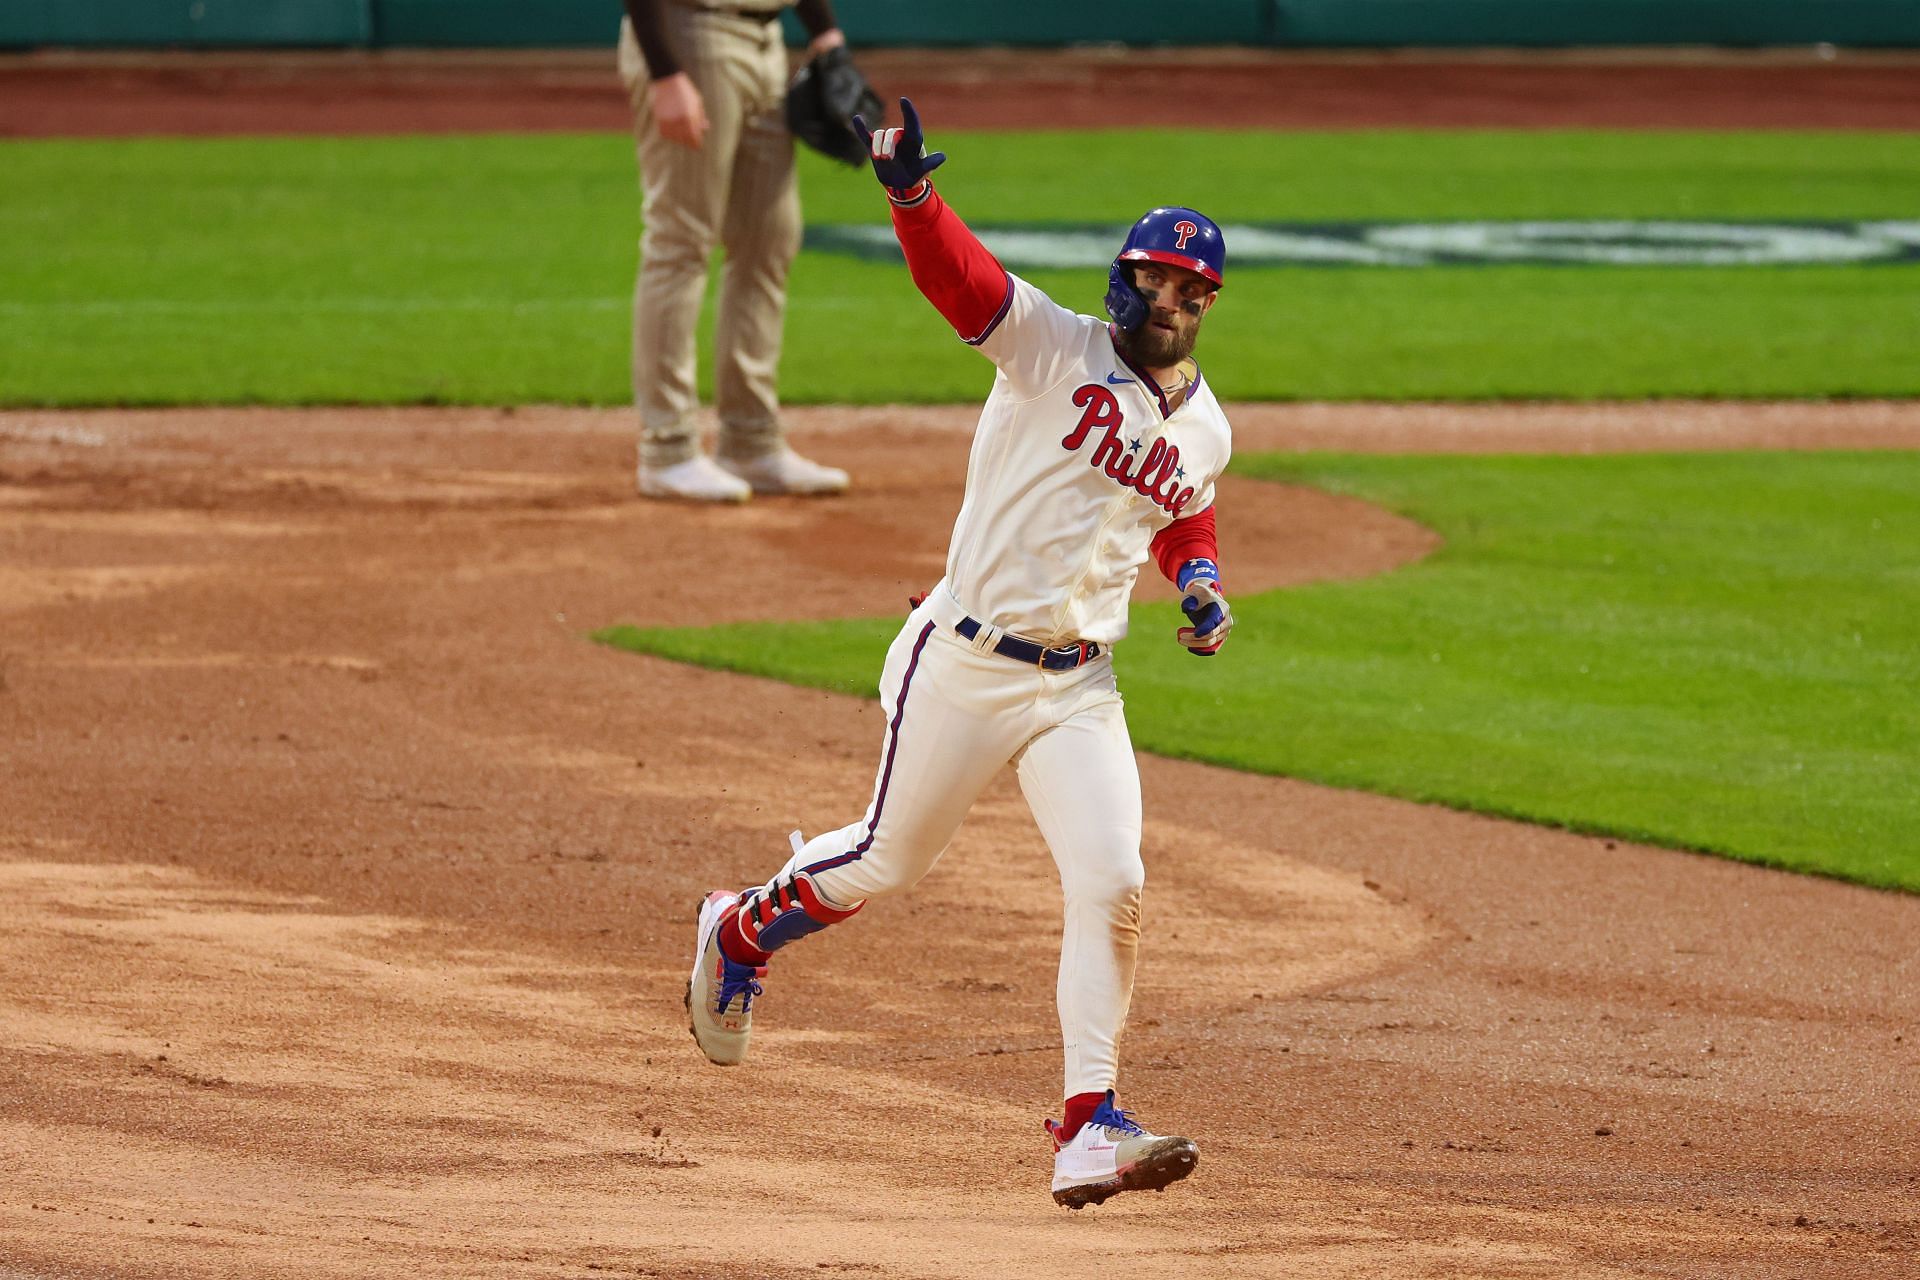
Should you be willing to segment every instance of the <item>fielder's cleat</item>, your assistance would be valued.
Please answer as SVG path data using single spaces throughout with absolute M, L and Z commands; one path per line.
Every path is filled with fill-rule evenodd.
M 718 927 L 741 895 L 723 890 L 710 893 L 702 902 L 699 913 L 694 965 L 687 989 L 686 1001 L 693 1038 L 711 1062 L 723 1066 L 738 1065 L 746 1056 L 751 1030 L 751 1001 L 763 992 L 758 979 L 765 976 L 766 968 L 733 963 L 719 950 Z
M 753 491 L 746 482 L 725 470 L 705 455 L 697 454 L 684 462 L 664 467 L 639 466 L 636 475 L 637 491 L 645 497 L 716 503 L 748 502 Z
M 1162 1190 L 1191 1173 L 1198 1163 L 1197 1145 L 1186 1137 L 1162 1137 L 1149 1133 L 1114 1105 L 1114 1094 L 1110 1089 L 1090 1120 L 1070 1139 L 1062 1143 L 1056 1122 L 1045 1122 L 1055 1148 L 1055 1167 L 1052 1190 L 1056 1203 L 1071 1209 L 1100 1204 L 1113 1195 L 1127 1191 Z
M 850 479 L 846 471 L 817 463 L 803 457 L 784 445 L 758 458 L 740 460 L 722 457 L 717 464 L 731 476 L 746 483 L 754 494 L 817 496 L 842 493 L 849 487 Z

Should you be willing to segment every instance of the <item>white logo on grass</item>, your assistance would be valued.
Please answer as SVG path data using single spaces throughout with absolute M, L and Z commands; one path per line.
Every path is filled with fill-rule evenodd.
M 1229 268 L 1251 266 L 1421 267 L 1517 264 L 1644 267 L 1705 267 L 1839 265 L 1920 261 L 1920 221 L 1789 223 L 1610 219 L 1375 223 L 1223 224 Z M 1011 270 L 1100 268 L 1109 262 L 1128 228 L 1115 226 L 984 226 L 975 228 L 986 246 Z M 898 259 L 900 250 L 888 224 L 809 226 L 805 243 L 814 250 Z
M 1821 228 L 1715 223 L 1610 220 L 1575 221 L 1484 222 L 1376 227 L 1366 233 L 1367 242 L 1408 251 L 1465 260 L 1559 262 L 1620 266 L 1704 266 L 1771 265 L 1860 262 L 1899 254 L 1899 246 L 1880 236 Z

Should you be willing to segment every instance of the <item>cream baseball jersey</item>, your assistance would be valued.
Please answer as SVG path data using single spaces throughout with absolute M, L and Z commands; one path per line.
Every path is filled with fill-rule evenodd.
M 1009 274 L 1007 300 L 985 334 L 971 340 L 999 369 L 976 428 L 963 503 L 949 549 L 945 586 L 968 615 L 1049 646 L 1080 640 L 1111 644 L 1126 635 L 1129 597 L 1154 535 L 1178 517 L 1196 515 L 1213 504 L 1215 483 L 1230 457 L 1230 426 L 1203 377 L 1172 412 L 1151 375 L 1131 365 L 1116 351 L 1107 322 L 1065 310 L 1028 282 Z

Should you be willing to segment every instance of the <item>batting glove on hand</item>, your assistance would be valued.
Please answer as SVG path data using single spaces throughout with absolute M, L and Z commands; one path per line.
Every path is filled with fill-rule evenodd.
M 1220 587 L 1218 565 L 1210 559 L 1196 558 L 1185 563 L 1178 572 L 1176 584 L 1182 595 L 1182 608 L 1192 626 L 1177 629 L 1176 639 L 1197 656 L 1213 656 L 1225 642 L 1233 624 L 1233 615 Z
M 925 177 L 947 159 L 944 153 L 925 154 L 923 132 L 917 112 L 909 99 L 902 97 L 900 103 L 904 123 L 902 127 L 887 127 L 875 132 L 868 127 L 861 115 L 856 114 L 852 121 L 855 132 L 867 150 L 876 176 L 896 203 L 913 204 L 925 199 L 929 189 Z

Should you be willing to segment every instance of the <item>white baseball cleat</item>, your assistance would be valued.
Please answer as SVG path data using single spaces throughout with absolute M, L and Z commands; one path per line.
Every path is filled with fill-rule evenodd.
M 706 895 L 699 912 L 694 964 L 687 989 L 686 1002 L 693 1038 L 711 1062 L 724 1066 L 738 1065 L 745 1058 L 751 1033 L 751 1001 L 763 993 L 759 980 L 766 975 L 766 968 L 732 963 L 720 950 L 717 930 L 730 908 L 741 899 L 739 893 L 721 890 Z
M 746 483 L 754 494 L 815 496 L 842 493 L 849 487 L 850 479 L 846 471 L 814 462 L 798 454 L 788 447 L 782 446 L 767 454 L 748 460 L 721 458 L 718 464 L 729 474 Z
M 684 462 L 664 467 L 650 467 L 643 464 L 637 470 L 637 489 L 641 496 L 699 502 L 736 503 L 748 501 L 753 491 L 746 482 L 725 470 L 705 455 L 696 455 Z
M 1090 1120 L 1069 1141 L 1061 1142 L 1057 1123 L 1045 1122 L 1055 1146 L 1055 1166 L 1052 1189 L 1055 1202 L 1071 1209 L 1100 1204 L 1111 1196 L 1125 1191 L 1160 1190 L 1192 1173 L 1198 1162 L 1197 1145 L 1186 1137 L 1161 1137 L 1148 1132 L 1114 1104 L 1114 1093 L 1110 1089 Z

